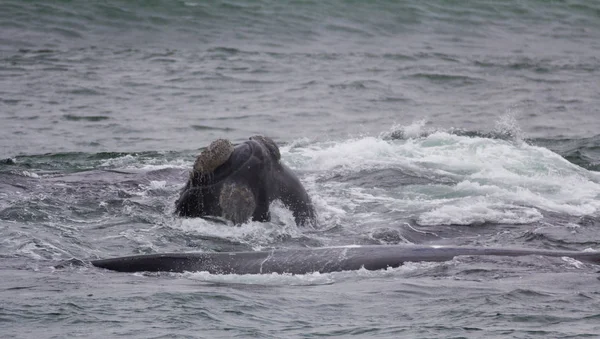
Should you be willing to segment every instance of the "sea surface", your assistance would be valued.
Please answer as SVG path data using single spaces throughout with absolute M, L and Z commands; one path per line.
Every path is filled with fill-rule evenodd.
M 230 251 L 360 244 L 403 244 L 508 247 L 560 250 L 600 250 L 600 2 L 592 0 L 536 1 L 435 1 L 115 0 L 0 0 L 0 337 L 5 338 L 527 338 L 600 338 L 600 267 L 568 258 L 522 257 L 459 257 L 444 263 L 413 262 L 395 269 L 330 273 L 250 275 L 116 273 L 84 265 L 53 268 L 56 264 L 73 258 L 83 260 L 149 253 Z M 281 145 L 282 160 L 297 173 L 317 207 L 319 226 L 299 229 L 282 203 L 272 203 L 272 222 L 249 222 L 237 227 L 209 220 L 175 218 L 174 204 L 197 154 L 215 138 L 227 138 L 236 144 L 255 134 L 269 135 Z

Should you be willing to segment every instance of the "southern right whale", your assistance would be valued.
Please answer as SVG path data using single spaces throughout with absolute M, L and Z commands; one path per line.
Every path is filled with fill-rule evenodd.
M 303 274 L 315 272 L 322 273 L 362 269 L 376 270 L 399 266 L 406 262 L 441 262 L 451 260 L 457 256 L 508 256 L 512 257 L 533 255 L 555 257 L 568 257 L 578 260 L 600 265 L 600 252 L 557 251 L 529 249 L 489 248 L 400 245 L 369 245 L 367 246 L 348 246 L 334 247 L 277 249 L 269 251 L 197 253 L 168 253 L 130 256 L 90 261 L 94 266 L 120 272 L 139 272 L 143 271 L 158 272 L 162 271 L 169 272 L 204 271 L 214 274 L 261 274 L 278 273 Z
M 279 200 L 292 211 L 297 225 L 301 226 L 317 224 L 316 213 L 309 196 L 297 176 L 282 162 L 278 146 L 272 139 L 257 134 L 248 140 L 234 147 L 228 139 L 216 139 L 197 158 L 189 178 L 176 203 L 176 214 L 185 217 L 195 217 L 220 216 L 238 225 L 251 219 L 255 221 L 270 221 L 269 205 L 274 200 Z

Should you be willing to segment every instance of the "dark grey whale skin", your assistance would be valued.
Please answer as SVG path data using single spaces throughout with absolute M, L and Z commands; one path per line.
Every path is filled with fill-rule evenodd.
M 309 196 L 301 183 L 293 171 L 279 161 L 274 152 L 261 142 L 251 139 L 236 146 L 230 158 L 209 175 L 201 176 L 197 175 L 190 178 L 183 189 L 179 198 L 176 203 L 176 213 L 181 216 L 188 217 L 221 216 L 222 212 L 219 202 L 219 195 L 224 185 L 231 183 L 248 187 L 254 196 L 256 207 L 252 214 L 252 221 L 270 221 L 269 205 L 273 200 L 280 199 L 292 212 L 298 226 L 316 225 L 316 214 Z
M 441 262 L 450 260 L 457 256 L 507 256 L 511 257 L 532 255 L 556 257 L 568 257 L 589 263 L 600 264 L 600 252 L 552 251 L 546 250 L 456 247 L 437 247 L 402 245 L 370 245 L 367 246 L 333 247 L 293 249 L 279 249 L 270 251 L 203 253 L 170 253 L 132 256 L 109 259 L 95 260 L 91 262 L 94 266 L 120 272 L 187 272 L 205 271 L 214 274 L 261 274 L 278 273 L 303 274 L 315 272 L 321 273 L 356 270 L 362 268 L 369 270 L 377 270 L 399 266 L 406 262 Z

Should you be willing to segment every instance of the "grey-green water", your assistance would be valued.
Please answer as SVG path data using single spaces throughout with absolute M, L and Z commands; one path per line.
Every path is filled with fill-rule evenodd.
M 10 338 L 118 337 L 145 338 L 176 337 L 248 337 L 579 338 L 600 336 L 600 291 L 596 266 L 564 258 L 460 258 L 440 264 L 415 263 L 381 272 L 358 271 L 327 274 L 220 276 L 200 272 L 181 274 L 121 274 L 81 266 L 57 270 L 51 266 L 68 258 L 90 259 L 142 253 L 247 250 L 277 247 L 404 243 L 598 250 L 600 217 L 600 5 L 594 1 L 374 1 L 38 1 L 3 0 L 0 9 L 0 334 Z M 173 217 L 174 202 L 198 151 L 219 136 L 239 142 L 256 133 L 268 134 L 282 145 L 282 159 L 298 173 L 317 207 L 320 226 L 314 229 L 297 228 L 289 211 L 275 202 L 272 222 L 229 227 L 211 221 Z

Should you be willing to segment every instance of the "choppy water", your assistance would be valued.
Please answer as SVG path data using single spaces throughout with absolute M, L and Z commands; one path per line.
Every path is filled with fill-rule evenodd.
M 221 251 L 303 246 L 406 243 L 591 250 L 600 250 L 600 5 L 594 1 L 428 1 L 362 1 L 27 1 L 5 0 L 0 3 L 0 333 L 7 338 L 119 337 L 138 338 L 181 337 L 258 337 L 569 338 L 600 336 L 600 295 L 598 267 L 565 258 L 460 258 L 444 263 L 412 263 L 394 270 L 292 275 L 123 274 L 82 267 L 54 270 L 51 265 L 71 257 L 85 259 L 170 251 Z M 275 202 L 272 222 L 229 227 L 211 221 L 173 217 L 174 202 L 198 151 L 219 136 L 238 142 L 255 133 L 270 135 L 282 145 L 282 159 L 300 175 L 319 212 L 319 228 L 297 229 L 290 212 Z

